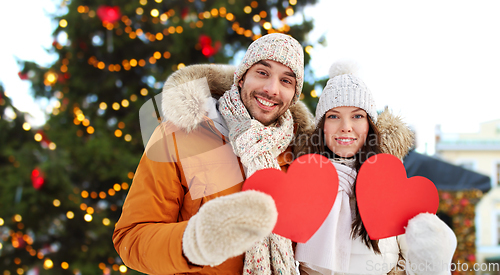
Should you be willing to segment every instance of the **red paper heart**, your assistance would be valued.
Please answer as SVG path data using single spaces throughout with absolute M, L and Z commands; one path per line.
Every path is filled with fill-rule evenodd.
M 408 178 L 403 164 L 397 157 L 387 154 L 379 154 L 369 158 L 361 167 L 357 177 L 356 190 L 356 197 L 361 218 L 371 240 L 375 240 L 403 234 L 407 225 L 409 220 L 420 213 L 436 213 L 439 205 L 439 199 L 437 190 L 433 182 L 424 177 L 418 176 Z
M 113 24 L 120 19 L 121 15 L 119 6 L 109 7 L 111 6 L 101 5 L 97 10 L 97 14 L 100 19 L 105 23 L 109 23 Z
M 296 242 L 304 243 L 308 241 L 320 227 L 329 214 L 334 203 L 338 192 L 338 175 L 336 169 L 327 158 L 316 154 L 309 154 L 297 158 L 289 167 L 287 173 L 274 169 L 264 169 L 256 172 L 246 180 L 243 186 L 242 190 L 257 190 L 268 194 L 272 196 L 275 202 L 278 213 L 278 220 L 273 232 Z

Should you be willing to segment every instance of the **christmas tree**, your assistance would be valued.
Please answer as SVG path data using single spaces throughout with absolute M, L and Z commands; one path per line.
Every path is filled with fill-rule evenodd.
M 54 33 L 53 51 L 59 59 L 47 69 L 32 62 L 22 62 L 20 76 L 31 81 L 35 98 L 45 98 L 55 104 L 45 125 L 39 129 L 32 129 L 25 122 L 22 114 L 14 109 L 5 95 L 1 97 L 0 114 L 12 113 L 17 115 L 3 115 L 0 124 L 1 149 L 0 168 L 2 175 L 0 210 L 0 273 L 6 275 L 32 272 L 40 274 L 138 274 L 124 266 L 113 246 L 111 239 L 113 228 L 120 215 L 123 202 L 144 148 L 139 120 L 139 109 L 150 99 L 160 93 L 164 80 L 173 72 L 187 65 L 207 63 L 237 64 L 236 56 L 244 51 L 252 41 L 267 33 L 278 32 L 290 34 L 303 44 L 305 49 L 306 79 L 311 79 L 312 72 L 308 65 L 310 51 L 315 42 L 306 40 L 306 35 L 313 27 L 313 22 L 305 19 L 301 14 L 305 6 L 315 4 L 316 0 L 265 0 L 247 1 L 225 0 L 139 0 L 133 1 L 74 0 L 62 2 L 63 15 L 53 16 L 59 24 Z M 311 80 L 304 83 L 302 100 L 314 109 L 315 100 L 311 95 L 315 82 Z M 291 17 L 300 24 L 287 24 Z M 13 111 L 4 112 L 7 107 Z

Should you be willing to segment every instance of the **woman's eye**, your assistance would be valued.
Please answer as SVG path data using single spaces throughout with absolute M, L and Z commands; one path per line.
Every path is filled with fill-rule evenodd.
M 337 118 L 337 115 L 330 115 L 326 118 L 335 119 Z
M 355 114 L 354 118 L 359 119 L 364 118 L 364 116 L 360 114 L 356 115 Z

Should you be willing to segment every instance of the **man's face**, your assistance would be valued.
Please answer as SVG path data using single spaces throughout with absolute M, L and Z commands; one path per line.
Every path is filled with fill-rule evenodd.
M 238 84 L 241 89 L 241 97 L 243 103 L 252 117 L 266 126 L 274 122 L 287 111 L 292 101 L 295 94 L 296 80 L 295 75 L 290 68 L 278 62 L 267 60 L 262 60 L 248 69 L 244 77 Z

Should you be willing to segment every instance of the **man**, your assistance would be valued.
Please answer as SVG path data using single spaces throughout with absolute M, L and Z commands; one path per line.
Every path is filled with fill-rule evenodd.
M 184 68 L 171 75 L 164 85 L 162 106 L 165 122 L 160 125 L 152 135 L 135 174 L 132 186 L 123 207 L 122 215 L 116 225 L 113 240 L 116 249 L 127 266 L 149 274 L 297 274 L 291 241 L 271 233 L 277 218 L 276 208 L 271 197 L 256 191 L 240 192 L 245 178 L 262 168 L 275 168 L 285 171 L 293 159 L 291 144 L 294 137 L 313 128 L 312 116 L 304 105 L 298 101 L 302 89 L 304 68 L 303 49 L 295 39 L 283 34 L 268 34 L 251 43 L 239 67 L 216 65 L 195 65 Z

